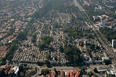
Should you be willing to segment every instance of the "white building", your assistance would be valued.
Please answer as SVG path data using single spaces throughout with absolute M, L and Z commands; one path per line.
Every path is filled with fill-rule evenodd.
M 116 48 L 116 39 L 112 39 L 112 47 L 115 48 Z
M 96 7 L 95 7 L 94 11 L 97 12 L 104 12 L 105 10 L 105 8 L 100 6 Z
M 19 70 L 19 66 L 14 66 L 16 67 L 12 68 L 13 69 L 15 74 L 17 75 Z

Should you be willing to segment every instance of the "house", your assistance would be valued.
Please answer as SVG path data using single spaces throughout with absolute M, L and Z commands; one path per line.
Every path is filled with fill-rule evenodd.
M 47 74 L 46 77 L 51 77 L 51 74 Z
M 69 77 L 69 72 L 65 72 L 65 77 Z
M 60 71 L 60 75 L 61 77 L 65 77 L 65 75 L 64 71 Z
M 51 77 L 55 77 L 55 72 L 51 72 Z
M 74 74 L 71 70 L 70 75 L 70 77 L 74 77 Z

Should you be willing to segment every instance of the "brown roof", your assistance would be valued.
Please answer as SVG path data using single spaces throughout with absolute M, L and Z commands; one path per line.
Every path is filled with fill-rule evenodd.
M 8 71 L 6 70 L 4 70 L 4 74 L 8 74 Z
M 70 77 L 74 77 L 74 73 L 72 72 L 70 72 Z
M 65 72 L 65 76 L 68 76 L 69 77 L 69 72 Z
M 0 71 L 3 71 L 3 68 L 0 67 Z
M 45 76 L 50 77 L 51 77 L 51 74 L 48 74 Z
M 24 73 L 22 72 L 20 72 L 20 76 L 24 76 Z
M 65 77 L 64 72 L 65 71 L 61 71 L 60 74 L 61 77 Z
M 74 72 L 76 73 L 75 77 L 79 77 L 80 76 L 80 72 L 75 70 Z
M 10 70 L 11 66 L 5 66 L 6 71 L 7 70 Z
M 51 72 L 51 77 L 55 77 L 55 73 L 53 72 Z
M 14 73 L 14 70 L 12 69 L 8 72 L 13 73 Z

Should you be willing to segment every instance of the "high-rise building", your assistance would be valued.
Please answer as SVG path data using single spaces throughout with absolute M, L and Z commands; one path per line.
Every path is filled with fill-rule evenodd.
M 102 24 L 102 28 L 105 28 L 106 27 L 105 22 L 103 19 Z
M 116 39 L 112 39 L 112 47 L 115 48 L 116 48 Z

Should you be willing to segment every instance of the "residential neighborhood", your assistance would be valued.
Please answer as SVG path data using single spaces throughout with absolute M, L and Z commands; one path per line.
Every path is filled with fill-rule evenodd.
M 0 77 L 115 77 L 116 75 L 116 0 L 0 0 L 1 5 L 0 6 Z

